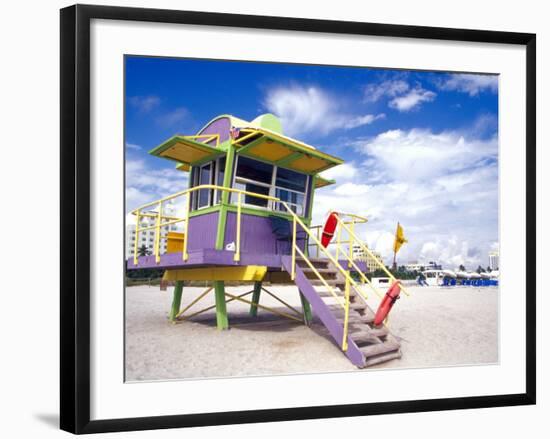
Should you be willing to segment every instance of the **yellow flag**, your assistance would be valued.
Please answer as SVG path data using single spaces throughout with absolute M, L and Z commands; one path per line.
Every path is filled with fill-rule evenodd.
M 398 222 L 397 227 L 396 234 L 394 242 L 394 253 L 397 253 L 401 247 L 404 243 L 408 242 L 404 235 L 404 232 L 402 227 Z

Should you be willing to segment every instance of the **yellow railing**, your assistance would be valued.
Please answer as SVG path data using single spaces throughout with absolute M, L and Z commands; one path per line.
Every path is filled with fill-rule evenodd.
M 397 280 L 378 257 L 374 255 L 368 247 L 357 235 L 355 231 L 355 225 L 368 222 L 367 218 L 353 214 L 337 212 L 337 229 L 335 232 L 336 239 L 328 244 L 331 248 L 335 248 L 336 259 L 341 260 L 341 256 L 347 263 L 349 268 L 353 268 L 360 278 L 363 283 L 367 284 L 380 299 L 383 294 L 375 287 L 371 281 L 360 268 L 357 263 L 357 259 L 353 256 L 353 248 L 356 244 L 377 267 L 384 271 L 393 283 Z M 317 231 L 317 239 L 320 240 L 321 232 L 323 226 L 317 225 L 309 228 Z M 408 296 L 411 294 L 401 285 L 401 290 Z M 316 246 L 316 254 L 319 258 L 319 246 Z M 342 238 L 344 233 L 347 233 L 347 237 Z M 347 253 L 345 246 L 348 245 Z
M 205 135 L 187 135 L 182 137 L 193 140 L 207 139 L 201 142 L 207 144 L 213 140 L 216 140 L 215 147 L 218 147 L 220 142 L 220 134 L 209 134 Z
M 338 300 L 339 304 L 344 308 L 344 322 L 343 329 L 342 350 L 347 351 L 347 343 L 349 316 L 350 294 L 350 288 L 353 287 L 357 292 L 361 294 L 367 299 L 367 295 L 362 290 L 355 280 L 351 276 L 350 271 L 343 268 L 337 258 L 331 254 L 329 250 L 322 245 L 318 237 L 302 222 L 298 216 L 294 214 L 284 202 L 279 202 L 291 213 L 293 220 L 292 262 L 291 277 L 294 281 L 296 272 L 296 255 L 298 254 L 306 263 L 314 273 L 321 281 L 324 286 L 330 291 L 332 295 L 340 299 L 334 292 L 327 282 L 314 266 L 309 258 L 299 247 L 296 242 L 296 237 L 297 225 L 299 225 L 302 229 L 319 249 L 319 253 L 322 253 L 334 266 L 345 279 L 344 298 L 344 303 Z
M 160 252 L 161 232 L 163 228 L 170 225 L 184 222 L 184 235 L 182 257 L 185 262 L 189 256 L 187 251 L 189 218 L 191 209 L 191 199 L 192 193 L 202 190 L 219 190 L 237 194 L 237 219 L 234 260 L 240 261 L 241 229 L 241 223 L 243 196 L 249 196 L 276 202 L 281 202 L 278 198 L 252 192 L 231 188 L 227 188 L 215 185 L 201 185 L 168 196 L 152 202 L 145 204 L 134 210 L 131 213 L 136 216 L 136 233 L 134 247 L 134 264 L 138 263 L 138 247 L 140 232 L 148 230 L 155 229 L 154 253 L 156 262 L 160 263 Z M 179 217 L 164 215 L 163 210 L 165 203 L 181 197 L 186 197 L 185 202 L 184 218 Z M 143 217 L 156 218 L 155 224 L 149 226 L 141 227 L 141 220 Z M 152 209 L 156 212 L 143 212 L 144 209 Z M 295 214 L 285 205 L 286 209 L 293 215 Z
M 351 250 L 355 244 L 359 245 L 362 251 L 368 255 L 375 263 L 390 279 L 394 284 L 397 280 L 380 259 L 373 254 L 363 241 L 358 238 L 355 232 L 353 222 L 349 228 L 349 223 L 345 221 L 341 218 L 342 214 L 336 216 L 339 230 L 345 230 L 348 234 L 349 238 L 348 242 L 350 247 L 350 256 L 351 254 Z M 365 280 L 380 297 L 380 294 L 364 274 L 359 270 L 352 257 L 348 257 L 348 263 L 356 269 L 363 280 Z M 410 294 L 400 283 L 400 288 L 408 297 Z

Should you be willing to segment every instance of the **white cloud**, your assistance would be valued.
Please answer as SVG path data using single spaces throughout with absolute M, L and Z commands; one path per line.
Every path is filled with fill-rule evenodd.
M 126 145 L 126 148 L 134 150 L 140 150 L 143 148 L 139 145 L 135 144 L 127 142 L 126 141 L 125 147 Z
M 398 96 L 389 101 L 389 106 L 401 112 L 406 112 L 418 107 L 425 102 L 430 102 L 434 100 L 436 96 L 436 93 L 422 88 L 420 85 L 415 88 L 410 90 L 405 94 Z
M 413 129 L 408 131 L 398 130 L 391 130 L 380 134 L 371 140 L 361 143 L 358 147 L 360 151 L 376 161 L 377 166 L 381 166 L 388 171 L 387 178 L 392 179 L 414 181 L 432 179 L 439 176 L 448 176 L 450 172 L 455 172 L 472 167 L 484 160 L 497 158 L 498 147 L 496 137 L 487 140 L 471 139 L 466 139 L 462 133 L 454 131 L 435 133 L 425 129 Z
M 129 211 L 149 202 L 151 202 L 171 194 L 185 190 L 188 185 L 188 173 L 177 170 L 172 165 L 167 163 L 166 168 L 156 169 L 149 167 L 145 160 L 126 160 L 126 210 Z M 183 199 L 177 201 L 183 203 Z
M 489 91 L 495 93 L 498 91 L 498 75 L 459 74 L 450 74 L 443 80 L 437 81 L 436 84 L 441 90 L 452 91 L 457 91 L 467 93 L 471 96 L 475 96 L 484 91 Z
M 377 115 L 368 114 L 360 115 L 350 114 L 343 109 L 344 105 L 338 97 L 330 95 L 318 87 L 311 86 L 307 87 L 296 85 L 286 87 L 279 87 L 269 90 L 264 100 L 264 105 L 267 110 L 278 116 L 281 120 L 284 132 L 291 136 L 295 136 L 307 133 L 313 133 L 326 134 L 337 129 L 349 129 L 370 124 L 385 116 L 381 114 Z
M 376 102 L 383 97 L 394 97 L 403 94 L 409 90 L 409 85 L 406 81 L 402 80 L 387 80 L 379 83 L 368 84 L 365 88 L 365 92 L 364 97 L 365 101 L 370 102 Z
M 361 126 L 370 124 L 375 121 L 381 119 L 385 119 L 385 115 L 386 114 L 382 113 L 377 115 L 367 114 L 368 115 L 354 117 L 347 120 L 343 121 L 343 128 L 349 129 L 354 128 Z
M 149 112 L 155 108 L 160 104 L 160 98 L 153 95 L 147 96 L 137 96 L 129 97 L 128 101 L 132 106 L 136 108 L 141 112 L 145 113 Z
M 345 164 L 340 172 L 337 167 L 330 171 L 338 184 L 319 190 L 315 197 L 313 224 L 323 223 L 328 209 L 368 216 L 370 222 L 356 229 L 370 247 L 380 252 L 387 263 L 391 263 L 393 235 L 397 221 L 402 222 L 408 242 L 398 254 L 398 263 L 435 260 L 452 269 L 463 263 L 469 269 L 475 269 L 478 265 L 487 266 L 487 255 L 498 238 L 498 144 L 496 138 L 484 140 L 455 131 L 436 133 L 429 130 L 414 129 L 387 131 L 367 141 L 357 142 L 356 149 L 366 159 Z
M 347 180 L 352 179 L 357 176 L 357 169 L 353 163 L 345 163 L 335 167 L 323 172 L 322 176 L 329 179 L 335 179 L 341 182 Z
M 410 86 L 408 82 L 402 79 L 387 80 L 377 83 L 368 84 L 365 88 L 364 98 L 365 102 L 376 102 L 383 98 L 389 99 L 388 106 L 401 112 L 406 112 L 418 107 L 423 103 L 433 101 L 437 96 L 435 92 L 424 89 L 418 82 L 414 88 Z

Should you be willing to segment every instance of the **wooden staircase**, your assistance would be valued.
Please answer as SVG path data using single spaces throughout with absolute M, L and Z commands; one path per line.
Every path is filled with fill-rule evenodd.
M 375 313 L 368 305 L 361 294 L 352 287 L 350 289 L 350 303 L 348 321 L 348 348 L 344 353 L 355 365 L 361 368 L 370 366 L 401 357 L 400 344 L 385 326 L 375 327 L 373 323 Z M 341 346 L 344 332 L 344 309 L 310 267 L 304 259 L 296 258 L 296 268 L 295 283 L 313 307 L 314 311 L 338 345 Z M 326 282 L 331 287 L 338 297 L 344 298 L 345 280 L 339 270 L 328 259 L 310 258 L 308 259 Z M 290 256 L 284 256 L 282 265 L 289 274 L 292 270 L 292 261 Z

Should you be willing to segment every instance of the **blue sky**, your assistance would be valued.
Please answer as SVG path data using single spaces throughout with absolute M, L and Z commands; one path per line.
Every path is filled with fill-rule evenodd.
M 281 117 L 284 133 L 346 160 L 346 164 L 326 172 L 338 183 L 317 193 L 314 218 L 319 223 L 330 208 L 366 215 L 371 221 L 361 233 L 371 247 L 389 258 L 395 222 L 400 221 L 410 242 L 399 253 L 400 262 L 437 259 L 452 268 L 464 263 L 470 270 L 488 263 L 487 253 L 498 244 L 498 77 L 478 74 L 458 74 L 365 68 L 159 58 L 126 57 L 126 101 L 127 209 L 186 188 L 186 175 L 174 170 L 172 162 L 148 156 L 147 151 L 176 133 L 194 134 L 213 117 L 227 112 L 248 121 L 267 111 Z

